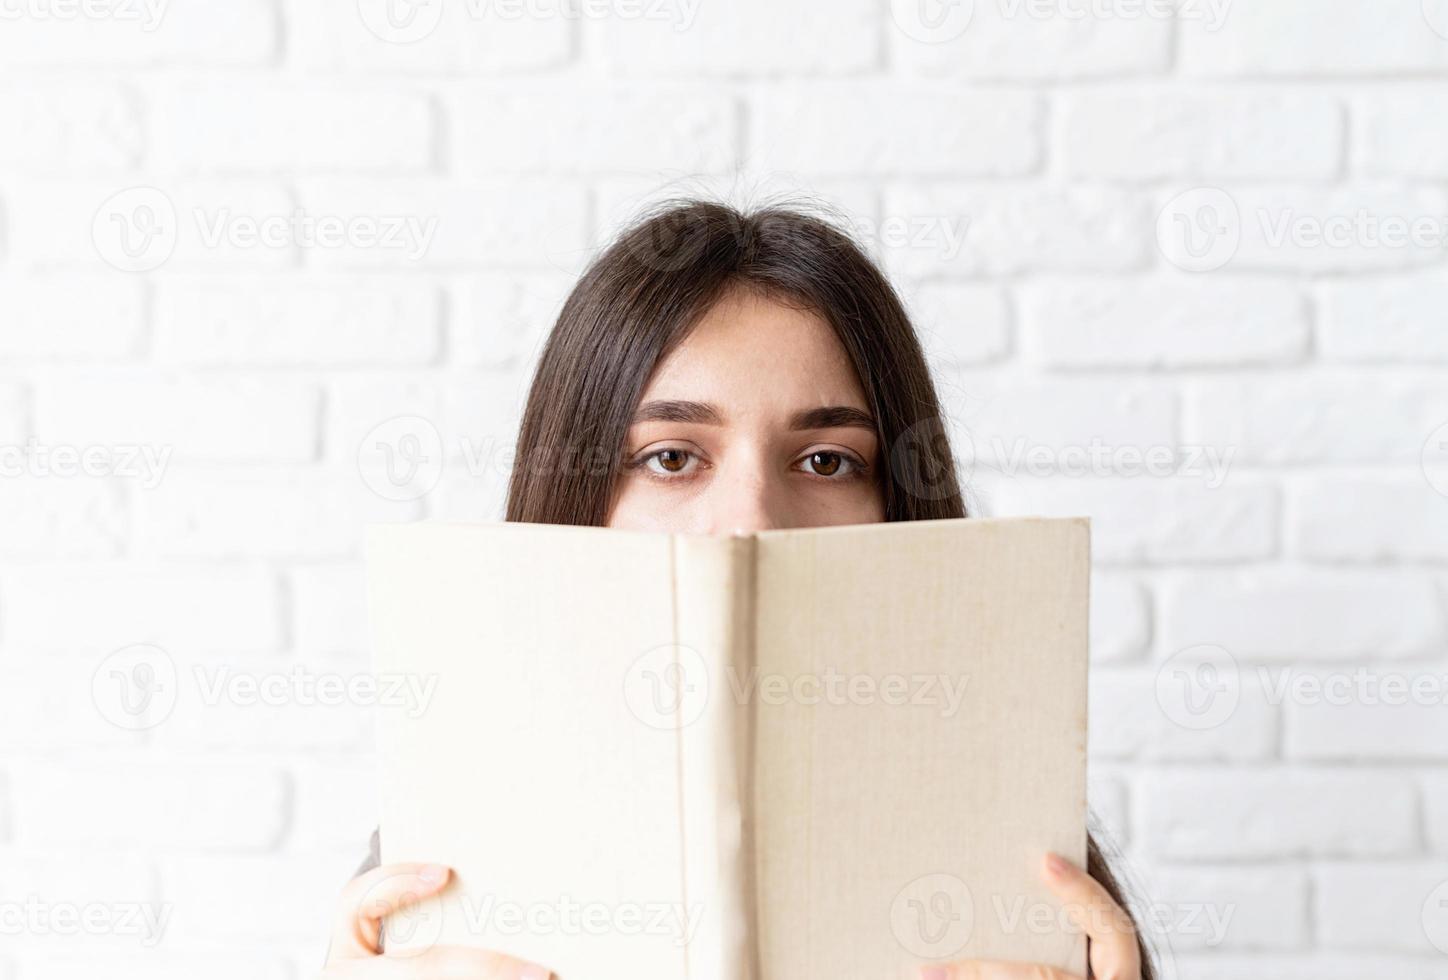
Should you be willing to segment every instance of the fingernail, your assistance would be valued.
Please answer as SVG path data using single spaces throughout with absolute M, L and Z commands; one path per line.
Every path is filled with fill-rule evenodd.
M 1056 875 L 1065 875 L 1070 869 L 1070 865 L 1060 856 L 1054 853 L 1047 853 L 1045 861 L 1046 865 L 1049 871 Z
M 542 967 L 535 964 L 524 964 L 519 973 L 519 980 L 547 980 L 551 975 L 550 971 Z
M 920 980 L 948 980 L 949 974 L 949 968 L 939 965 L 926 965 L 920 969 Z
M 446 881 L 450 870 L 445 866 L 434 864 L 428 864 L 419 869 L 418 877 L 430 885 L 437 885 Z

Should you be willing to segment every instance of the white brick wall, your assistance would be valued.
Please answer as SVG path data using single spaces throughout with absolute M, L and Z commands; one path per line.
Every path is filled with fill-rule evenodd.
M 1441 977 L 1447 953 L 1448 749 L 1448 193 L 1448 4 L 1437 0 L 981 0 L 932 8 L 907 0 L 453 1 L 419 6 L 418 37 L 387 36 L 381 0 L 102 1 L 86 8 L 24 0 L 0 8 L 0 463 L 32 458 L 0 485 L 0 907 L 168 914 L 162 941 L 112 926 L 76 936 L 34 927 L 0 940 L 0 980 L 208 977 L 298 980 L 319 965 L 334 894 L 361 855 L 376 813 L 367 712 L 282 689 L 275 704 L 245 692 L 296 677 L 342 682 L 366 669 L 359 529 L 365 521 L 496 517 L 520 397 L 535 351 L 574 275 L 644 199 L 676 194 L 815 195 L 843 209 L 896 279 L 921 328 L 955 424 L 979 514 L 1092 514 L 1097 575 L 1093 599 L 1092 804 L 1122 849 L 1170 976 L 1301 980 Z M 403 432 L 440 441 L 446 463 L 412 500 L 384 499 L 374 448 Z M 139 666 L 160 670 L 177 702 L 140 732 L 116 727 L 118 684 Z M 345 225 L 340 241 L 295 220 Z

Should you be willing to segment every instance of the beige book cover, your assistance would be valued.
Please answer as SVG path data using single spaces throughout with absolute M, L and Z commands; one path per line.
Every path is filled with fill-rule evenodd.
M 427 705 L 379 711 L 382 862 L 439 861 L 456 869 L 443 895 L 387 922 L 388 950 L 405 953 L 440 943 L 496 948 L 550 967 L 563 980 L 793 980 L 800 977 L 909 978 L 921 962 L 966 958 L 1019 959 L 1085 972 L 1085 938 L 1068 926 L 1038 873 L 1047 849 L 1084 864 L 1089 525 L 1085 519 L 952 520 L 777 531 L 727 538 L 539 525 L 408 524 L 369 528 L 367 564 L 375 670 L 433 691 Z

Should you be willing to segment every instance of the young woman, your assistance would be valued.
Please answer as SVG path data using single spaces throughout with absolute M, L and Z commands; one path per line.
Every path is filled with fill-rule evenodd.
M 898 297 L 878 269 L 852 241 L 823 220 L 779 207 L 746 214 L 719 204 L 691 201 L 669 207 L 636 224 L 594 262 L 571 293 L 541 355 L 523 417 L 507 505 L 507 520 L 705 533 L 966 516 L 937 396 L 917 338 Z M 439 977 L 546 980 L 547 970 L 497 952 L 438 947 L 411 959 L 390 959 L 380 952 L 380 923 L 385 914 L 442 888 L 449 870 L 435 865 L 376 866 L 375 854 L 342 896 L 325 978 Z M 1092 841 L 1085 871 L 1048 854 L 1040 873 L 1090 940 L 1090 974 L 1100 980 L 1153 980 L 1151 962 L 1099 847 Z M 1068 980 L 1063 973 L 1034 964 L 963 962 L 922 967 L 922 980 Z

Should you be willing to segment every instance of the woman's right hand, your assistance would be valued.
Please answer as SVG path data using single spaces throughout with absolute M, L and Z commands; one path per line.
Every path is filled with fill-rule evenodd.
M 319 980 L 548 980 L 548 969 L 498 952 L 455 946 L 435 946 L 424 951 L 386 956 L 381 947 L 382 921 L 386 916 L 439 892 L 447 882 L 451 869 L 436 864 L 396 864 L 379 867 L 350 881 L 340 897 L 328 958 Z

